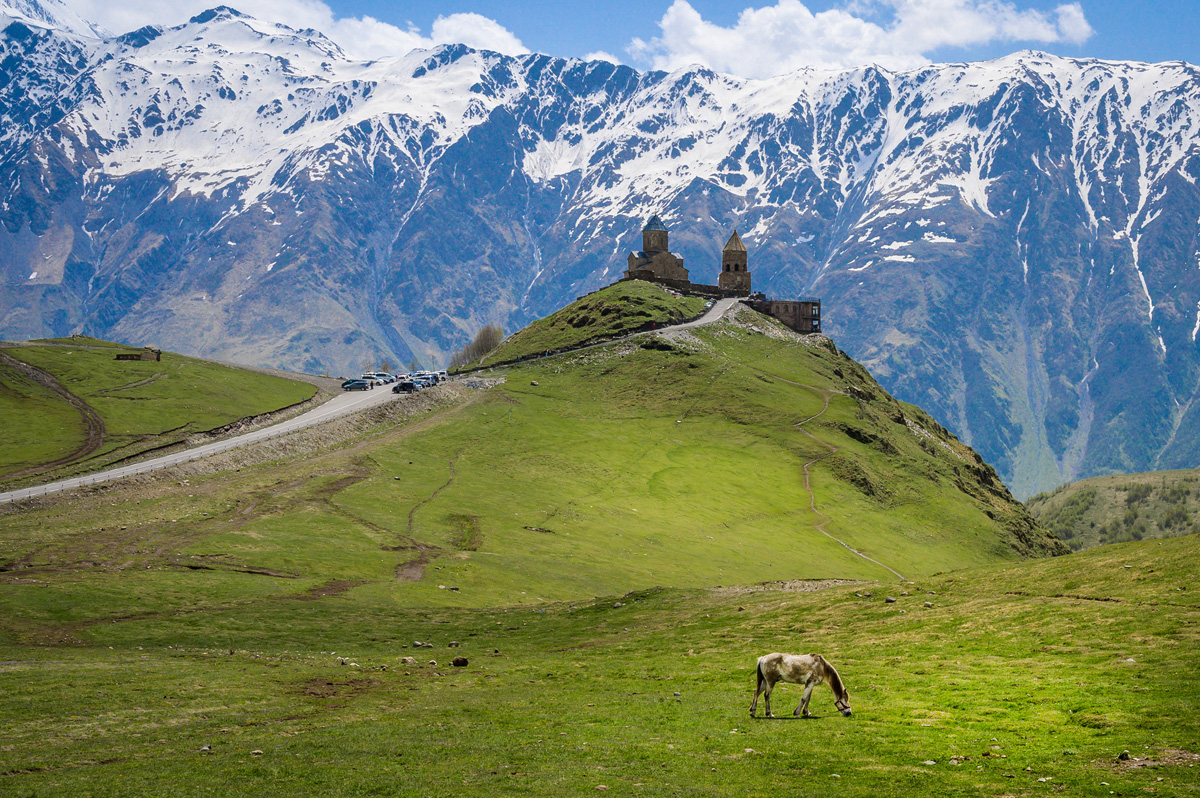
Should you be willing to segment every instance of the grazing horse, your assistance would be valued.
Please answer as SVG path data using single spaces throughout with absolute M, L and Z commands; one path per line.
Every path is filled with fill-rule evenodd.
M 819 654 L 796 655 L 781 653 L 769 653 L 757 659 L 757 679 L 755 695 L 750 710 L 750 716 L 754 718 L 759 694 L 763 694 L 765 702 L 765 717 L 774 718 L 770 706 L 770 695 L 777 682 L 784 682 L 805 685 L 800 703 L 793 714 L 798 717 L 802 712 L 805 717 L 810 715 L 808 707 L 812 690 L 821 682 L 827 683 L 835 696 L 835 707 L 847 718 L 852 714 L 849 702 L 849 694 L 834 667 Z

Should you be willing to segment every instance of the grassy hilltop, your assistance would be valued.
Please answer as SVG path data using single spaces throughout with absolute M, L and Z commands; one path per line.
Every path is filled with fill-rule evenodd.
M 481 359 L 483 365 L 517 359 L 530 355 L 572 347 L 607 339 L 638 331 L 648 325 L 667 325 L 689 320 L 703 314 L 707 303 L 702 298 L 678 296 L 654 284 L 639 280 L 633 280 L 616 284 L 578 299 L 561 310 L 545 318 L 537 320 L 508 338 L 501 346 Z
M 1044 559 L 1061 551 L 975 454 L 917 408 L 897 402 L 825 338 L 799 336 L 745 309 L 732 321 L 538 360 L 405 397 L 367 414 L 141 479 L 0 510 L 0 786 L 14 794 L 131 795 L 570 795 L 600 792 L 625 795 L 865 795 L 1130 794 L 1149 788 L 1191 795 L 1198 790 L 1197 660 L 1196 535 Z M 814 695 L 815 721 L 749 721 L 754 657 L 773 650 L 822 652 L 838 667 L 853 695 L 854 719 L 839 718 L 824 687 Z M 775 713 L 791 713 L 800 690 L 780 687 Z
M 5 345 L 0 351 L 0 416 L 7 421 L 0 430 L 0 483 L 9 488 L 30 482 L 42 482 L 103 468 L 154 450 L 186 441 L 188 435 L 213 430 L 245 418 L 267 413 L 305 401 L 317 392 L 311 384 L 164 352 L 161 361 L 116 361 L 118 353 L 138 353 L 140 349 L 82 336 Z

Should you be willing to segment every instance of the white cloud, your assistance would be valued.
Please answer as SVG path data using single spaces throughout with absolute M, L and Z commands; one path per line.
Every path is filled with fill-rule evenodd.
M 435 44 L 460 43 L 478 49 L 487 49 L 509 54 L 521 54 L 529 52 L 518 38 L 494 20 L 475 13 L 457 13 L 446 16 L 439 16 L 432 25 L 430 41 Z
M 587 53 L 583 57 L 583 61 L 604 61 L 619 65 L 622 62 L 617 57 L 606 51 L 595 51 Z
M 432 24 L 428 36 L 412 25 L 403 28 L 369 17 L 337 17 L 323 0 L 178 0 L 167 5 L 160 0 L 129 0 L 119 3 L 108 0 L 66 0 L 66 4 L 83 17 L 117 33 L 122 33 L 148 25 L 177 25 L 206 9 L 225 3 L 241 12 L 260 19 L 281 23 L 297 29 L 312 28 L 321 32 L 337 43 L 352 57 L 365 59 L 401 55 L 418 48 L 429 48 L 440 44 L 461 43 L 479 49 L 488 49 L 510 54 L 521 54 L 529 51 L 514 34 L 492 19 L 473 13 L 456 13 L 438 17 Z
M 905 69 L 929 63 L 928 53 L 944 47 L 964 47 L 1009 42 L 1065 43 L 1080 44 L 1094 34 L 1078 2 L 1058 6 L 1052 14 L 1021 8 L 1005 0 L 854 0 L 845 6 L 813 14 L 801 0 L 777 0 L 776 5 L 743 9 L 733 27 L 723 27 L 707 21 L 685 0 L 675 0 L 660 21 L 661 35 L 647 42 L 636 38 L 627 49 L 635 62 L 657 69 L 670 70 L 694 64 L 748 77 L 768 77 L 808 66 L 843 68 L 874 64 L 893 69 Z

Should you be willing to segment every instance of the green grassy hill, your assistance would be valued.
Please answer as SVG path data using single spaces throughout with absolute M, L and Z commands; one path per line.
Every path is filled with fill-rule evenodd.
M 40 482 L 102 468 L 148 451 L 181 442 L 191 434 L 213 430 L 244 418 L 278 410 L 311 398 L 316 392 L 314 385 L 164 352 L 161 361 L 116 361 L 115 354 L 141 350 L 101 340 L 79 337 L 30 342 L 0 348 L 0 415 L 7 421 L 0 430 L 0 484 L 11 486 L 31 481 Z M 57 383 L 58 392 L 47 386 L 47 376 Z M 42 374 L 32 374 L 22 363 L 37 368 Z
M 476 365 L 512 361 L 531 355 L 568 348 L 616 337 L 646 328 L 650 325 L 669 325 L 692 319 L 702 314 L 709 303 L 700 298 L 679 296 L 658 285 L 639 280 L 616 284 L 580 298 L 551 316 L 538 320 L 506 339 L 501 346 L 481 359 Z
M 1152 786 L 1157 775 L 1186 785 L 1195 744 L 1196 537 L 1046 559 L 1065 547 L 1045 534 L 977 456 L 918 409 L 895 401 L 824 337 L 799 337 L 769 319 L 744 309 L 731 321 L 528 362 L 405 397 L 372 412 L 162 474 L 0 509 L 0 783 L 12 794 L 133 795 L 393 795 L 522 794 L 746 795 L 825 794 L 834 785 L 856 795 L 1023 794 L 1060 788 L 1088 796 Z M 754 657 L 772 650 L 821 651 L 838 667 L 854 695 L 855 719 L 836 717 L 826 691 L 814 696 L 815 721 L 749 721 Z M 1153 770 L 1117 764 L 1123 749 L 1161 764 Z M 780 687 L 775 712 L 791 712 L 800 690 Z
M 1029 499 L 1026 504 L 1037 520 L 1075 550 L 1111 543 L 1178 536 L 1200 532 L 1200 472 L 1191 469 L 1096 477 L 1069 484 L 1050 492 L 1039 494 Z
M 918 409 L 894 401 L 863 369 L 821 337 L 800 337 L 768 318 L 743 308 L 735 321 L 535 361 L 504 371 L 506 382 L 486 390 L 447 386 L 421 396 L 438 407 L 418 422 L 408 418 L 347 449 L 322 443 L 320 454 L 207 477 L 202 495 L 180 496 L 167 476 L 162 493 L 140 488 L 137 506 L 82 500 L 87 509 L 64 519 L 53 505 L 9 516 L 0 545 L 0 568 L 58 568 L 64 563 L 89 562 L 72 583 L 96 580 L 119 593 L 113 569 L 176 569 L 203 562 L 212 572 L 255 570 L 287 579 L 251 580 L 258 589 L 286 594 L 333 580 L 378 585 L 404 604 L 478 606 L 575 599 L 655 586 L 695 587 L 794 578 L 895 579 L 1067 550 L 1044 533 L 978 457 Z

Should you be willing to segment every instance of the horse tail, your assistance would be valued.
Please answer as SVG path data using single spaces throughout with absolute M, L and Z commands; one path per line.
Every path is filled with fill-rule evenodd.
M 756 694 L 762 691 L 765 680 L 761 658 L 760 658 L 757 664 L 757 671 Z

